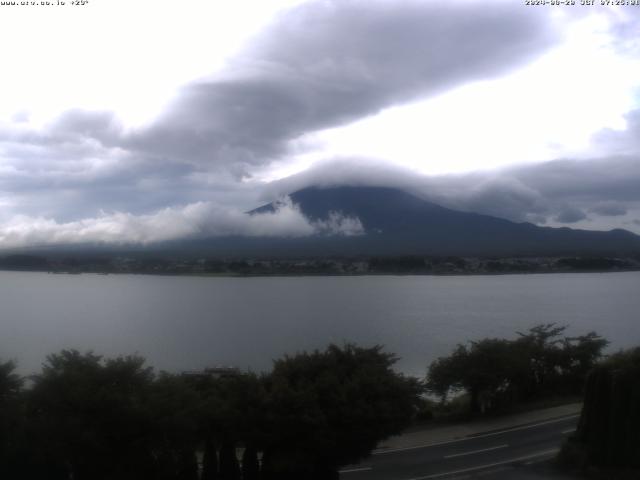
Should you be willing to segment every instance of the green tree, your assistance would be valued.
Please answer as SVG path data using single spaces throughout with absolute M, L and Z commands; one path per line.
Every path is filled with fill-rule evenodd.
M 5 403 L 16 398 L 20 394 L 23 384 L 23 378 L 15 373 L 16 364 L 12 361 L 8 361 L 6 362 L 0 362 L 0 402 Z
M 504 405 L 545 395 L 575 393 L 580 392 L 588 372 L 602 356 L 602 351 L 608 342 L 594 332 L 575 337 L 561 337 L 567 327 L 558 327 L 554 323 L 538 325 L 523 333 L 518 332 L 519 337 L 514 340 L 502 339 L 485 339 L 458 345 L 449 356 L 441 357 L 431 363 L 428 369 L 427 386 L 430 392 L 441 397 L 443 403 L 449 394 L 463 392 L 469 395 L 471 413 L 483 412 L 488 408 L 499 408 Z
M 25 440 L 23 435 L 24 421 L 21 402 L 22 394 L 23 378 L 14 372 L 16 367 L 14 362 L 0 362 L 0 478 L 11 478 L 17 475 L 20 467 L 22 450 L 25 446 Z
M 144 365 L 144 359 L 134 356 L 103 360 L 100 356 L 90 353 L 82 354 L 73 350 L 64 350 L 58 354 L 50 355 L 40 375 L 36 376 L 28 398 L 29 420 L 37 442 L 32 447 L 34 451 L 41 452 L 40 465 L 48 470 L 66 472 L 66 477 L 72 476 L 77 480 L 92 479 L 144 479 L 151 475 L 151 454 L 148 448 L 148 438 L 145 434 L 148 430 L 149 420 L 146 411 L 148 389 L 153 377 L 152 370 Z
M 582 412 L 576 433 L 563 448 L 562 457 L 577 459 L 581 467 L 589 465 L 600 467 L 618 469 L 633 469 L 633 473 L 629 472 L 628 476 L 617 470 L 605 478 L 638 478 L 640 468 L 640 346 L 614 355 L 603 364 L 599 365 L 589 373 L 586 385 Z
M 218 463 L 217 452 L 213 441 L 209 436 L 205 440 L 204 447 L 202 465 L 202 473 L 201 480 L 219 480 L 218 469 Z
M 367 456 L 382 439 L 399 432 L 409 424 L 417 406 L 422 387 L 416 380 L 402 376 L 391 369 L 397 357 L 382 351 L 382 347 L 362 348 L 349 344 L 342 348 L 332 344 L 323 352 L 302 353 L 275 361 L 272 373 L 265 379 L 268 396 L 269 436 L 266 442 L 263 463 L 267 472 L 277 472 L 279 478 L 337 478 L 337 470 L 340 466 L 356 462 Z
M 179 452 L 178 461 L 178 465 L 177 480 L 198 480 L 198 468 L 196 455 L 193 447 L 187 444 L 183 450 Z
M 566 388 L 573 393 L 582 392 L 588 374 L 598 363 L 602 357 L 604 348 L 610 343 L 595 332 L 590 332 L 585 335 L 574 337 L 568 337 L 563 340 L 562 350 L 564 356 L 563 367 L 563 381 Z
M 150 393 L 146 407 L 148 416 L 152 419 L 149 434 L 151 438 L 150 445 L 153 457 L 159 459 L 160 466 L 156 469 L 160 477 L 173 480 L 187 478 L 193 475 L 195 453 L 199 447 L 203 445 L 201 432 L 200 417 L 203 401 L 201 395 L 193 386 L 189 379 L 184 376 L 161 372 L 151 386 Z
M 478 413 L 494 406 L 500 397 L 508 395 L 513 384 L 512 380 L 517 370 L 518 360 L 518 354 L 509 341 L 500 339 L 486 339 L 476 342 L 470 342 L 469 346 L 458 345 L 450 356 L 439 358 L 429 366 L 427 388 L 433 393 L 438 395 L 444 400 L 449 393 L 465 391 L 469 394 L 471 413 Z
M 260 477 L 260 468 L 257 454 L 257 450 L 253 446 L 249 445 L 243 452 L 242 463 L 242 480 L 258 480 Z
M 236 454 L 236 450 L 234 444 L 230 442 L 224 442 L 221 447 L 220 452 L 220 480 L 240 480 L 241 474 L 240 466 Z
M 561 336 L 567 328 L 566 326 L 557 326 L 553 323 L 536 325 L 526 333 L 518 332 L 519 338 L 515 342 L 518 350 L 523 357 L 527 359 L 528 363 L 526 370 L 522 370 L 517 380 L 519 392 L 523 398 L 530 399 L 542 393 L 555 391 L 558 387 L 562 369 L 566 364 L 566 357 L 562 349 L 563 340 Z
M 215 454 L 215 445 L 220 446 L 219 477 L 230 476 L 234 478 L 239 474 L 239 466 L 234 452 L 233 458 L 226 453 L 242 445 L 247 451 L 257 450 L 264 442 L 265 436 L 268 432 L 265 422 L 266 395 L 262 379 L 251 372 L 227 377 L 217 378 L 201 375 L 189 380 L 201 400 L 198 413 L 199 435 L 204 440 L 207 466 L 205 474 L 213 479 L 214 467 L 218 466 Z
M 520 337 L 515 342 L 519 352 L 528 359 L 528 368 L 515 380 L 522 398 L 527 399 L 546 394 L 581 393 L 588 373 L 602 357 L 602 353 L 608 342 L 593 331 L 585 335 L 570 337 L 562 336 L 568 327 L 552 323 L 535 326 L 526 333 L 518 333 Z
M 589 457 L 593 463 L 601 465 L 640 467 L 640 347 L 612 356 L 608 362 L 592 371 L 589 377 L 585 391 L 585 400 L 582 415 L 576 436 L 586 444 Z

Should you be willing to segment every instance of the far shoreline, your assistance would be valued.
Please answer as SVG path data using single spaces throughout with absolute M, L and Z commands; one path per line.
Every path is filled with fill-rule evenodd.
M 80 275 L 103 276 L 120 276 L 129 275 L 138 276 L 171 277 L 216 278 L 301 278 L 324 277 L 480 277 L 542 275 L 577 274 L 593 274 L 626 273 L 640 272 L 639 268 L 620 270 L 577 270 L 555 271 L 531 271 L 509 272 L 441 272 L 437 273 L 429 272 L 422 273 L 416 272 L 403 273 L 399 272 L 374 272 L 352 273 L 337 273 L 333 272 L 319 273 L 210 273 L 184 272 L 148 272 L 140 271 L 100 272 L 90 271 L 76 272 L 15 269 L 0 269 L 0 272 L 15 273 L 38 273 L 54 275 L 75 276 Z

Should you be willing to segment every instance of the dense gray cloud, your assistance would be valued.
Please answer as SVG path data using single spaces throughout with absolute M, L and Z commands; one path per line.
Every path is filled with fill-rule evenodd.
M 586 160 L 559 160 L 537 164 L 512 167 L 496 171 L 476 172 L 456 175 L 420 176 L 411 171 L 368 159 L 336 159 L 317 166 L 302 173 L 268 185 L 264 192 L 265 200 L 311 185 L 327 186 L 340 185 L 364 185 L 397 187 L 407 190 L 425 199 L 453 209 L 483 213 L 520 222 L 526 221 L 538 224 L 556 225 L 580 222 L 582 228 L 606 229 L 618 227 L 627 222 L 630 229 L 637 231 L 637 226 L 627 217 L 640 215 L 640 155 Z
M 90 243 L 143 244 L 186 238 L 236 235 L 258 237 L 298 237 L 316 234 L 353 236 L 364 233 L 360 220 L 333 211 L 327 220 L 311 222 L 286 197 L 276 204 L 275 211 L 249 215 L 236 209 L 226 209 L 214 204 L 202 202 L 191 204 L 181 208 L 168 208 L 149 214 L 136 216 L 129 213 L 104 214 L 97 217 L 62 223 L 50 219 L 19 216 L 0 224 L 0 248 L 12 248 L 33 245 Z
M 621 216 L 626 215 L 628 211 L 626 207 L 619 202 L 611 201 L 603 201 L 590 208 L 590 211 L 599 215 L 608 216 Z
M 0 219 L 10 214 L 51 217 L 63 221 L 94 217 L 100 211 L 124 211 L 137 215 L 174 205 L 183 205 L 200 201 L 229 204 L 249 209 L 256 202 L 255 183 L 249 180 L 254 169 L 306 147 L 295 139 L 316 130 L 341 125 L 377 112 L 386 107 L 431 95 L 470 81 L 496 76 L 521 66 L 553 45 L 558 36 L 549 17 L 550 9 L 527 9 L 504 2 L 456 2 L 452 5 L 414 0 L 393 1 L 374 0 L 317 0 L 287 11 L 245 46 L 223 72 L 208 80 L 185 86 L 164 113 L 149 126 L 132 130 L 124 128 L 113 112 L 71 109 L 47 125 L 33 129 L 24 111 L 0 127 Z
M 238 57 L 224 77 L 187 86 L 162 118 L 149 127 L 130 136 L 127 140 L 129 147 L 147 152 L 238 167 L 267 163 L 288 151 L 290 141 L 306 133 L 344 124 L 378 112 L 383 108 L 449 89 L 462 83 L 498 75 L 523 64 L 552 45 L 558 38 L 547 11 L 525 9 L 497 1 L 489 7 L 481 2 L 442 3 L 407 0 L 398 2 L 362 0 L 324 0 L 305 4 L 284 14 Z
M 478 172 L 460 175 L 424 176 L 387 164 L 366 159 L 339 159 L 317 165 L 303 173 L 263 186 L 261 200 L 256 199 L 254 204 L 286 198 L 286 194 L 311 185 L 326 187 L 340 185 L 370 185 L 402 188 L 423 198 L 451 208 L 488 214 L 519 221 L 556 225 L 568 224 L 585 228 L 610 228 L 624 225 L 638 232 L 640 211 L 640 160 L 636 157 L 622 157 L 614 159 L 556 161 L 489 172 Z M 121 243 L 147 243 L 188 237 L 234 235 L 261 236 L 302 236 L 314 234 L 355 235 L 365 233 L 358 218 L 345 217 L 336 212 L 324 221 L 311 222 L 303 216 L 296 206 L 286 201 L 272 214 L 247 216 L 241 209 L 225 207 L 212 202 L 196 202 L 185 206 L 160 209 L 150 214 L 112 213 L 66 222 L 59 222 L 44 217 L 16 216 L 0 223 L 0 248 L 49 243 L 75 243 L 98 242 Z M 616 217 L 615 225 L 605 222 L 609 217 Z M 628 218 L 622 222 L 617 217 Z M 611 170 L 612 162 L 617 167 Z
M 627 128 L 620 130 L 605 129 L 594 136 L 594 148 L 599 151 L 604 151 L 610 153 L 614 153 L 622 155 L 636 153 L 640 151 L 640 109 L 630 111 L 626 115 Z
M 47 125 L 33 129 L 25 111 L 0 127 L 0 220 L 14 213 L 66 221 L 95 217 L 100 210 L 126 212 L 138 215 L 168 207 L 203 201 L 249 208 L 256 204 L 256 182 L 249 180 L 254 168 L 282 158 L 300 146 L 294 140 L 314 130 L 337 126 L 375 113 L 387 107 L 437 93 L 463 83 L 501 74 L 524 64 L 553 45 L 558 36 L 549 20 L 549 9 L 530 10 L 496 1 L 489 9 L 484 2 L 464 2 L 453 5 L 418 1 L 321 0 L 309 2 L 282 14 L 271 26 L 257 35 L 223 71 L 209 80 L 185 86 L 167 110 L 152 124 L 133 130 L 124 128 L 113 112 L 71 109 Z
M 553 45 L 558 38 L 546 9 L 533 11 L 496 1 L 489 7 L 483 2 L 458 2 L 451 4 L 406 0 L 400 2 L 361 0 L 325 0 L 306 3 L 281 15 L 276 22 L 259 35 L 230 64 L 227 70 L 210 80 L 187 85 L 164 114 L 151 125 L 133 132 L 124 130 L 109 112 L 68 111 L 44 132 L 0 133 L 0 138 L 49 146 L 76 143 L 85 146 L 118 147 L 163 159 L 216 163 L 243 174 L 245 166 L 267 163 L 288 151 L 290 141 L 306 133 L 343 124 L 376 113 L 384 108 L 452 88 L 461 83 L 496 76 L 523 64 Z
M 582 222 L 580 226 L 587 228 L 610 228 L 621 225 L 619 219 L 610 217 L 622 217 L 640 212 L 640 155 L 626 155 L 585 160 L 558 160 L 535 165 L 512 167 L 495 173 L 514 195 L 522 190 L 523 184 L 528 191 L 527 202 L 506 201 L 503 205 L 499 200 L 488 205 L 483 205 L 473 202 L 462 205 L 465 209 L 477 210 L 514 220 L 524 220 L 536 223 L 573 223 Z
M 563 160 L 496 171 L 434 177 L 425 177 L 370 160 L 336 159 L 292 178 L 265 186 L 250 176 L 258 169 L 310 147 L 301 140 L 306 134 L 352 122 L 392 106 L 434 95 L 468 82 L 496 77 L 526 64 L 556 44 L 558 37 L 550 8 L 529 9 L 509 2 L 425 2 L 421 0 L 316 0 L 287 11 L 249 43 L 217 76 L 185 86 L 162 115 L 149 125 L 135 129 L 125 129 L 113 112 L 69 110 L 44 127 L 33 130 L 24 111 L 0 126 L 0 245 L 21 245 L 50 241 L 67 242 L 92 241 L 147 242 L 204 234 L 297 235 L 321 232 L 360 233 L 358 220 L 333 216 L 324 223 L 309 224 L 291 205 L 270 220 L 281 226 L 264 230 L 260 219 L 249 220 L 241 213 L 260 204 L 260 199 L 272 200 L 307 185 L 368 184 L 401 187 L 449 208 L 485 213 L 514 220 L 551 224 L 571 223 L 593 228 L 608 228 L 616 220 L 638 230 L 635 218 L 640 216 L 640 111 L 629 112 L 627 131 L 604 130 L 593 139 L 595 160 Z M 632 22 L 620 22 L 615 28 L 628 51 L 634 50 Z
M 573 207 L 569 207 L 562 210 L 554 219 L 557 222 L 564 224 L 569 224 L 576 223 L 587 218 L 586 214 L 581 210 L 577 208 Z

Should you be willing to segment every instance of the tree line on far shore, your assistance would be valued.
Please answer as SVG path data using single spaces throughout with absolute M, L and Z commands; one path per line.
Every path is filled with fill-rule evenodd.
M 14 362 L 0 363 L 0 478 L 66 480 L 168 480 L 337 479 L 339 468 L 367 457 L 380 441 L 403 430 L 428 408 L 464 397 L 472 414 L 503 410 L 517 404 L 552 396 L 581 394 L 588 373 L 597 366 L 607 341 L 593 332 L 577 337 L 563 336 L 566 328 L 543 323 L 511 340 L 492 338 L 459 345 L 450 354 L 431 363 L 425 380 L 405 376 L 392 370 L 397 357 L 379 346 L 364 348 L 351 344 L 331 345 L 324 350 L 287 356 L 275 361 L 271 371 L 263 374 L 241 373 L 227 375 L 155 373 L 139 355 L 108 358 L 67 349 L 48 357 L 40 373 L 26 379 L 16 374 Z

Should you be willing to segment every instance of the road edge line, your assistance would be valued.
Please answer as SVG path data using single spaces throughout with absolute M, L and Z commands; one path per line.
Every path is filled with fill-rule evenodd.
M 426 448 L 443 445 L 493 436 L 514 431 L 518 431 L 552 423 L 556 423 L 573 418 L 579 417 L 581 415 L 579 414 L 572 414 L 567 416 L 541 422 L 534 424 L 509 428 L 502 430 L 489 433 L 475 435 L 438 442 L 413 446 L 388 449 L 381 449 L 373 451 L 371 455 L 380 455 Z
M 424 476 L 411 478 L 407 480 L 426 480 L 440 478 L 459 474 L 488 469 L 493 467 L 505 465 L 512 463 L 557 453 L 560 449 L 556 448 L 544 451 L 499 462 L 497 462 L 480 466 L 463 469 Z
M 446 459 L 454 458 L 481 453 L 491 451 L 504 448 L 508 448 L 510 446 L 507 444 L 491 447 L 460 453 L 455 454 L 447 455 L 442 458 Z

